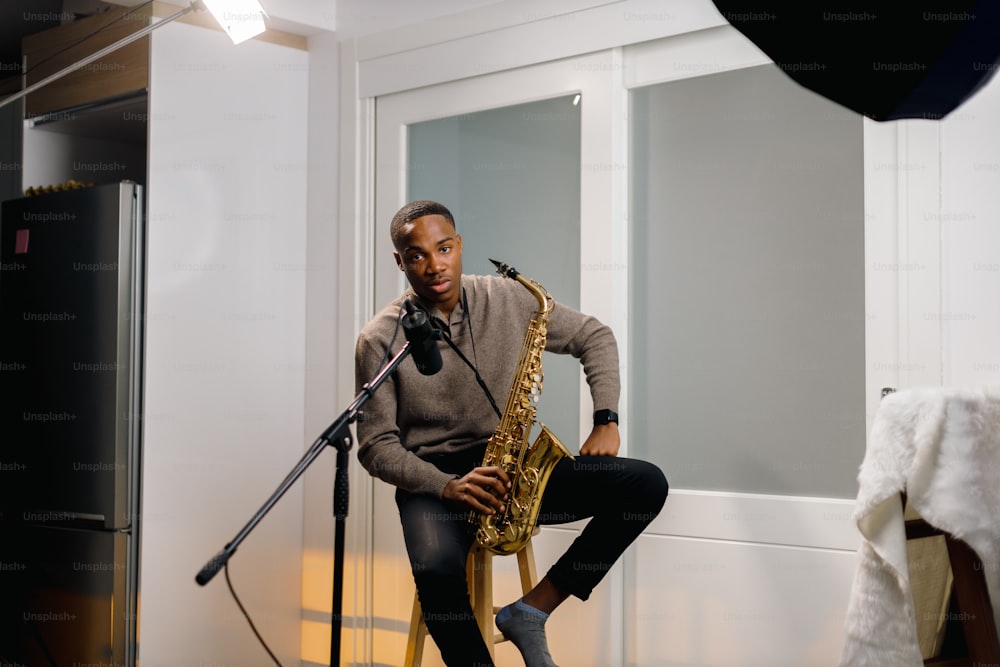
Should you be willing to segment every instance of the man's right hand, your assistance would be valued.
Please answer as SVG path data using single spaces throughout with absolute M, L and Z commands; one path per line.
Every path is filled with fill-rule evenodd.
M 507 498 L 508 492 L 511 487 L 510 479 L 504 470 L 497 466 L 476 467 L 463 477 L 449 481 L 443 491 L 442 496 L 445 500 L 456 503 L 481 513 L 492 514 L 504 511 L 504 502 Z

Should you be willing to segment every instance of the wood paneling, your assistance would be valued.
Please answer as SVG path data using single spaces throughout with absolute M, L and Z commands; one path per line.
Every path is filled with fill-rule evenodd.
M 149 78 L 149 36 L 133 42 L 43 87 L 26 98 L 25 115 L 31 117 L 133 92 L 147 89 Z M 151 8 L 147 5 L 139 8 L 118 8 L 26 37 L 22 43 L 23 52 L 27 59 L 28 86 L 149 25 L 151 18 Z

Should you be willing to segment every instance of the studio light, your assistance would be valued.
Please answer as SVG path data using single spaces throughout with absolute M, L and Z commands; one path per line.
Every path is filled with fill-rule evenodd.
M 226 32 L 235 44 L 242 42 L 264 32 L 266 28 L 264 20 L 267 16 L 263 8 L 257 0 L 201 0 L 205 6 L 219 24 Z

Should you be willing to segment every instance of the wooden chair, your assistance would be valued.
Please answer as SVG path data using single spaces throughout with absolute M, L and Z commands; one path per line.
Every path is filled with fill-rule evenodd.
M 907 541 L 943 535 L 947 549 L 953 580 L 948 618 L 945 629 L 945 644 L 941 655 L 924 660 L 925 665 L 939 667 L 976 667 L 990 665 L 1000 665 L 1000 648 L 993 611 L 981 560 L 968 544 L 933 526 L 918 516 L 908 511 L 905 493 L 901 498 L 906 515 L 905 526 Z
M 493 604 L 493 553 L 475 545 L 470 551 L 467 562 L 467 577 L 474 614 L 480 629 L 491 655 L 494 655 L 494 645 L 508 640 L 500 633 L 494 631 L 494 618 L 500 607 Z M 428 634 L 418 597 L 415 593 L 412 610 L 410 628 L 403 667 L 421 667 L 424 642 Z M 532 542 L 530 538 L 524 547 L 516 554 L 522 593 L 527 593 L 537 584 L 537 577 Z M 540 530 L 536 527 L 532 535 L 537 535 Z

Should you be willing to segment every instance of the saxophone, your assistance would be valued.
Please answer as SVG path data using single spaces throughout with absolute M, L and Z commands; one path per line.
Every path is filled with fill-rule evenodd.
M 497 428 L 489 439 L 482 466 L 500 466 L 511 479 L 511 488 L 503 513 L 483 514 L 473 511 L 469 521 L 478 524 L 475 542 L 496 554 L 516 554 L 527 542 L 535 526 L 544 490 L 553 468 L 563 457 L 574 458 L 556 436 L 543 424 L 539 423 L 540 432 L 533 444 L 528 446 L 529 435 L 533 426 L 542 386 L 542 354 L 545 347 L 548 321 L 555 304 L 548 292 L 534 280 L 523 278 L 515 268 L 491 259 L 500 275 L 516 280 L 531 292 L 540 304 L 528 326 L 503 415 Z

